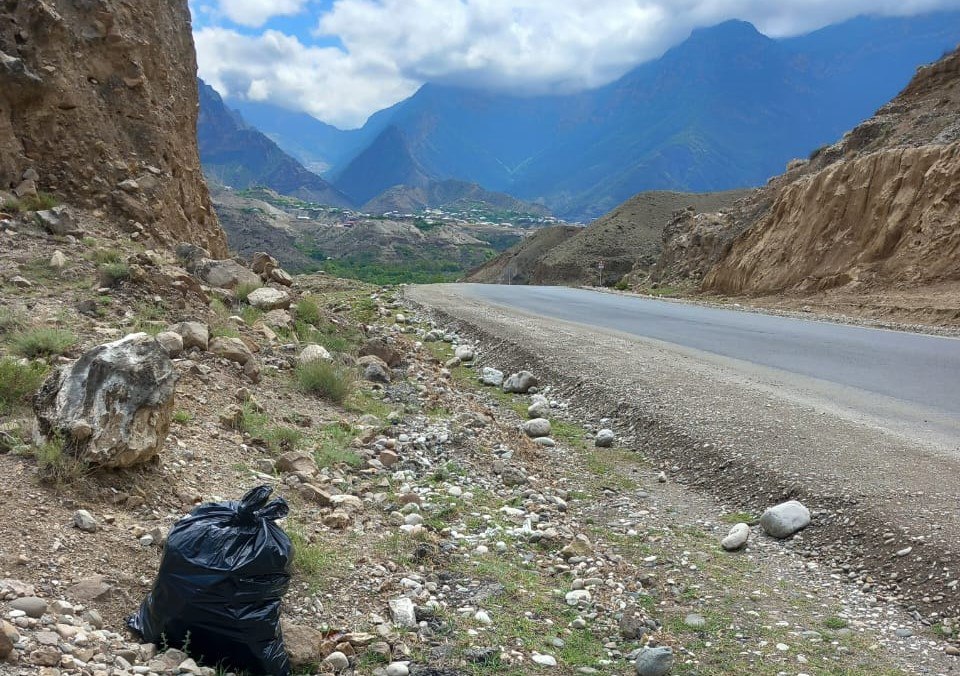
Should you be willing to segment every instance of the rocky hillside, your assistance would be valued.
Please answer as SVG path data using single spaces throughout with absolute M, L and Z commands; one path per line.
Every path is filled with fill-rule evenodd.
M 364 205 L 361 210 L 373 214 L 381 214 L 393 211 L 403 213 L 415 213 L 423 210 L 440 208 L 446 211 L 464 211 L 475 209 L 491 212 L 509 213 L 515 215 L 546 216 L 550 213 L 546 207 L 521 201 L 506 194 L 486 190 L 477 184 L 450 179 L 442 181 L 430 181 L 425 186 L 415 187 L 400 185 L 390 188 Z
M 841 287 L 848 291 L 884 288 L 912 288 L 960 281 L 960 232 L 956 227 L 960 213 L 960 51 L 955 51 L 931 66 L 921 68 L 903 93 L 834 145 L 820 150 L 809 164 L 798 166 L 765 191 L 772 204 L 737 239 L 704 279 L 703 290 L 732 294 L 764 294 L 820 291 Z
M 535 231 L 512 247 L 486 263 L 470 271 L 465 280 L 469 282 L 507 284 L 530 284 L 538 263 L 549 251 L 576 236 L 583 229 L 576 226 L 554 226 Z
M 700 210 L 714 210 L 726 206 L 745 194 L 741 190 L 719 193 L 693 194 L 664 192 L 652 192 L 642 193 L 629 200 L 607 215 L 590 224 L 586 229 L 549 251 L 538 261 L 532 277 L 532 284 L 593 284 L 596 277 L 597 261 L 604 261 L 604 284 L 614 284 L 632 269 L 642 269 L 655 263 L 660 254 L 663 229 L 671 214 L 679 208 L 690 207 Z
M 200 113 L 197 128 L 200 155 L 205 175 L 215 183 L 240 189 L 256 186 L 265 186 L 280 193 L 311 201 L 337 206 L 351 206 L 350 200 L 319 176 L 309 171 L 258 130 L 248 126 L 239 114 L 228 109 L 217 92 L 201 80 L 199 84 Z
M 187 0 L 147 0 L 133 4 L 111 0 L 79 3 L 66 0 L 19 2 L 0 4 L 0 203 L 14 204 L 7 191 L 20 200 L 37 200 L 47 206 L 62 198 L 79 205 L 108 210 L 119 217 L 122 227 L 170 247 L 183 240 L 198 243 L 219 256 L 226 255 L 226 241 L 211 207 L 192 132 L 197 119 L 196 65 Z

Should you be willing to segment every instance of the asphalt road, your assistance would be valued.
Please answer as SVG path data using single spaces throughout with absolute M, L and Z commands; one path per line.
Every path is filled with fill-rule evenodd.
M 861 405 L 867 412 L 889 415 L 893 409 L 915 424 L 928 420 L 941 431 L 960 440 L 960 340 L 949 338 L 791 318 L 646 299 L 571 288 L 464 284 L 451 287 L 457 294 L 538 315 L 625 333 L 813 379 L 869 395 L 870 405 Z M 883 398 L 885 406 L 878 406 L 876 398 Z M 848 390 L 845 399 L 855 399 Z

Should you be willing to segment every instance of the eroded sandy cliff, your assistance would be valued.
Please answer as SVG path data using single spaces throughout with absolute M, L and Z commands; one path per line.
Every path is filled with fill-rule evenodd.
M 0 189 L 29 194 L 34 190 L 50 192 L 76 205 L 103 209 L 119 217 L 125 228 L 141 230 L 167 245 L 186 240 L 204 246 L 216 255 L 226 255 L 226 241 L 214 214 L 200 168 L 195 135 L 197 111 L 196 65 L 187 0 L 37 0 L 0 3 Z
M 759 193 L 773 198 L 771 206 L 751 222 L 738 224 L 740 233 L 705 277 L 703 290 L 731 294 L 765 294 L 820 291 L 839 287 L 870 290 L 882 288 L 904 289 L 960 280 L 960 49 L 933 65 L 920 69 L 912 82 L 899 96 L 833 146 L 819 150 L 809 163 L 800 164 Z

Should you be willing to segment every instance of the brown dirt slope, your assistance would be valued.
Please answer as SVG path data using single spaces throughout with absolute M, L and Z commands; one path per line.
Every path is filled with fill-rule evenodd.
M 536 231 L 508 250 L 468 273 L 465 281 L 483 283 L 518 284 L 532 284 L 532 273 L 537 263 L 545 253 L 581 232 L 582 228 L 575 226 L 555 226 Z
M 702 289 L 729 294 L 761 294 L 822 291 L 835 288 L 859 293 L 881 289 L 903 289 L 960 282 L 960 182 L 960 49 L 932 65 L 920 69 L 908 87 L 874 116 L 845 136 L 843 140 L 814 154 L 812 161 L 779 178 L 771 186 L 773 200 L 770 209 L 736 239 L 724 257 L 706 276 Z
M 226 241 L 213 212 L 200 168 L 195 135 L 197 112 L 196 65 L 187 0 L 146 0 L 135 3 L 106 0 L 79 3 L 63 0 L 5 3 L 0 8 L 0 191 L 21 187 L 22 179 L 37 174 L 35 188 L 80 205 L 111 210 L 127 222 L 140 222 L 146 232 L 165 245 L 190 240 L 218 255 L 226 255 Z
M 604 260 L 604 281 L 613 284 L 635 267 L 647 268 L 656 262 L 660 253 L 663 229 L 675 211 L 690 206 L 700 211 L 714 211 L 724 207 L 747 194 L 743 191 L 697 194 L 662 191 L 651 191 L 638 194 L 576 234 L 548 251 L 537 263 L 532 275 L 532 284 L 594 284 L 597 278 L 596 269 L 598 261 Z

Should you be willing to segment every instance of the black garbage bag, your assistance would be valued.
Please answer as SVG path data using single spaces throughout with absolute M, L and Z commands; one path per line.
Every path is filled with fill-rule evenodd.
M 200 662 L 254 675 L 288 676 L 290 668 L 280 628 L 280 604 L 289 584 L 292 559 L 292 545 L 286 534 L 273 521 L 288 514 L 287 503 L 281 498 L 267 502 L 272 491 L 270 486 L 260 486 L 248 492 L 240 501 L 203 504 L 175 524 L 168 536 L 155 583 L 137 613 L 127 619 L 128 626 L 146 641 L 162 647 L 183 649 Z

